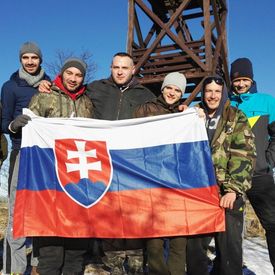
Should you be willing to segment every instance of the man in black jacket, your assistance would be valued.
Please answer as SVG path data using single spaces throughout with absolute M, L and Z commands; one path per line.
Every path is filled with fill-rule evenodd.
M 133 117 L 133 113 L 137 106 L 146 102 L 154 98 L 153 93 L 139 83 L 137 79 L 134 75 L 135 69 L 132 57 L 129 54 L 121 52 L 114 55 L 111 66 L 111 76 L 108 78 L 94 81 L 87 86 L 88 91 L 87 94 L 92 101 L 95 107 L 95 118 L 99 119 L 114 120 L 128 119 Z
M 111 67 L 111 76 L 107 79 L 95 81 L 88 85 L 88 89 L 87 94 L 93 102 L 94 107 L 95 119 L 115 120 L 128 119 L 132 118 L 136 107 L 154 98 L 153 93 L 139 83 L 137 79 L 134 75 L 135 69 L 132 57 L 126 53 L 118 53 L 113 56 Z M 115 239 L 104 239 L 102 243 L 105 254 L 103 258 L 104 263 L 111 269 L 111 274 L 124 274 L 124 269 L 123 264 L 127 256 L 128 260 L 129 272 L 135 273 L 142 268 L 142 250 L 138 250 L 144 246 L 143 241 L 139 240 Z
M 111 74 L 109 78 L 94 81 L 88 85 L 86 94 L 92 101 L 94 108 L 94 118 L 108 120 L 120 120 L 133 118 L 135 109 L 140 105 L 155 98 L 154 94 L 145 87 L 138 83 L 138 79 L 134 76 L 135 70 L 133 59 L 128 53 L 120 52 L 113 56 L 111 67 Z M 142 247 L 144 246 L 143 241 L 139 240 L 119 239 L 103 239 L 102 245 L 105 255 L 103 258 L 104 263 L 110 268 L 111 274 L 124 274 L 124 260 L 128 259 L 129 272 L 135 273 L 142 265 Z M 39 92 L 49 92 L 51 83 L 44 81 L 39 88 Z

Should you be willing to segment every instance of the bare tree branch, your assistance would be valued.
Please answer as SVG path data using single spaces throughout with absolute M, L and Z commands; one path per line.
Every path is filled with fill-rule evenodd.
M 62 49 L 57 49 L 55 53 L 55 61 L 49 62 L 44 64 L 45 69 L 47 73 L 51 78 L 52 79 L 53 79 L 59 74 L 64 63 L 66 59 L 73 57 L 77 57 L 83 60 L 87 65 L 85 80 L 84 82 L 87 83 L 91 82 L 94 78 L 94 75 L 97 69 L 97 65 L 96 64 L 93 60 L 93 56 L 91 52 L 87 49 L 83 49 L 79 55 L 76 55 L 74 51 L 66 51 Z

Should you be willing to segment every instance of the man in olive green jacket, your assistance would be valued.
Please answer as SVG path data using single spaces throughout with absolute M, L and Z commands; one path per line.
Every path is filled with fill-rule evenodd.
M 206 78 L 203 84 L 202 101 L 199 106 L 204 109 L 206 116 L 206 126 L 212 153 L 212 158 L 216 175 L 216 179 L 220 190 L 220 207 L 225 208 L 226 231 L 208 235 L 194 236 L 188 239 L 187 248 L 187 270 L 189 275 L 208 275 L 208 261 L 206 253 L 209 241 L 209 237 L 215 237 L 216 256 L 211 274 L 220 275 L 242 275 L 242 241 L 244 192 L 248 190 L 251 186 L 251 178 L 253 173 L 256 157 L 256 152 L 253 135 L 247 119 L 243 112 L 234 107 L 230 106 L 226 90 L 222 78 L 215 76 Z
M 91 118 L 93 114 L 93 106 L 91 100 L 85 95 L 86 87 L 83 83 L 86 71 L 86 64 L 81 60 L 76 58 L 72 58 L 65 61 L 60 73 L 55 79 L 51 88 L 52 92 L 48 94 L 44 93 L 38 93 L 33 96 L 30 102 L 29 107 L 36 115 L 44 117 L 84 117 Z M 40 275 L 57 274 L 63 275 L 74 274 L 83 274 L 84 262 L 84 255 L 88 247 L 88 239 L 83 239 L 52 237 L 37 237 L 33 239 L 34 250 L 38 255 L 39 261 L 37 269 Z M 15 173 L 18 173 L 18 160 L 17 158 L 12 183 L 17 180 Z M 27 116 L 26 124 L 30 118 Z

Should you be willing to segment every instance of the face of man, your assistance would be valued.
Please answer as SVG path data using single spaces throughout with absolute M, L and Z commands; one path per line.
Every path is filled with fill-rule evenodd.
M 222 95 L 223 86 L 218 84 L 213 80 L 213 81 L 205 86 L 204 93 L 204 101 L 208 108 L 209 114 L 210 115 L 215 113 L 219 106 L 221 101 Z
M 181 99 L 182 93 L 180 89 L 177 86 L 173 85 L 168 85 L 164 87 L 162 91 L 163 97 L 164 98 L 166 103 L 170 105 L 171 105 L 177 102 Z
M 233 86 L 234 91 L 239 94 L 243 94 L 248 92 L 251 87 L 252 83 L 253 82 L 249 79 L 245 78 L 240 78 L 235 80 L 234 80 L 232 84 Z
M 64 71 L 62 76 L 63 84 L 66 89 L 71 92 L 73 92 L 77 91 L 80 86 L 82 85 L 84 78 L 84 77 L 80 70 L 74 67 L 69 67 Z
M 38 55 L 31 53 L 26 53 L 21 56 L 21 63 L 23 67 L 24 70 L 28 73 L 32 75 L 35 75 L 39 69 L 40 65 L 40 59 Z
M 114 81 L 117 85 L 123 85 L 129 82 L 131 79 L 134 73 L 134 65 L 132 59 L 127 56 L 115 56 L 113 59 L 111 67 L 111 74 Z

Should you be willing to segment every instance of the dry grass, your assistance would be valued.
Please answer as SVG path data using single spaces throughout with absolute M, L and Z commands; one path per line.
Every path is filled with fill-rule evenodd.
M 8 202 L 0 202 L 0 240 L 3 239 L 5 230 L 7 225 L 8 210 L 7 203 Z
M 246 201 L 245 216 L 245 222 L 244 231 L 244 235 L 250 237 L 259 237 L 259 236 L 264 238 L 265 236 L 265 232 L 258 219 L 249 201 Z

